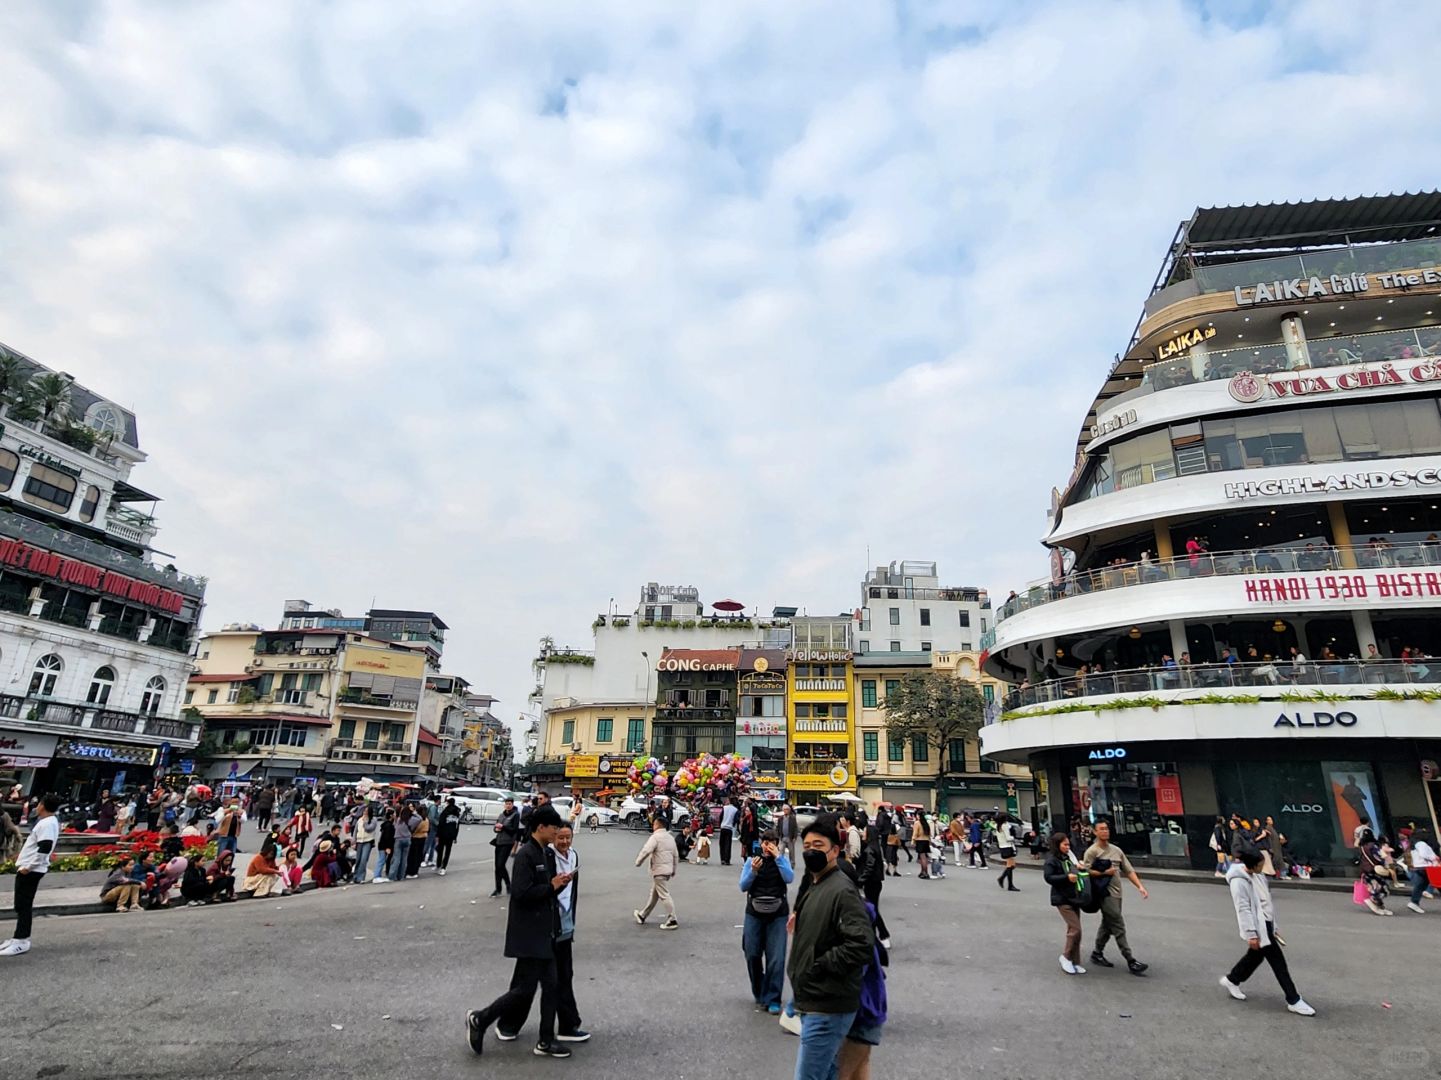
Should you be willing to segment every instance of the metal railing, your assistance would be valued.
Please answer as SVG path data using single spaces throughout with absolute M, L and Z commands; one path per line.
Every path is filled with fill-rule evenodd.
M 1157 582 L 1227 576 L 1349 570 L 1344 564 L 1343 552 L 1350 552 L 1358 569 L 1405 569 L 1441 566 L 1441 542 L 1425 541 L 1381 545 L 1365 544 L 1347 549 L 1336 546 L 1309 546 L 1301 548 L 1272 548 L 1209 552 L 1110 565 L 1087 571 L 1073 571 L 1059 582 L 1047 580 L 1030 584 L 1025 592 L 1009 597 L 997 612 L 998 623 L 1017 613 L 1071 597 Z
M 20 540 L 57 553 L 67 555 L 122 574 L 178 591 L 196 599 L 203 597 L 207 582 L 207 578 L 182 574 L 177 570 L 157 567 L 144 560 L 113 547 L 84 538 L 64 529 L 48 526 L 18 513 L 0 513 L 0 535 Z
M 1204 292 L 1228 291 L 1237 286 L 1249 286 L 1256 282 L 1315 276 L 1329 278 L 1331 274 L 1369 273 L 1434 267 L 1441 263 L 1441 241 L 1426 239 L 1406 242 L 1321 249 L 1289 255 L 1192 267 L 1190 274 Z
M 989 606 L 989 599 L 987 590 L 970 587 L 928 588 L 866 583 L 866 594 L 869 599 L 903 599 L 956 601 L 977 603 L 984 607 Z
M 785 763 L 785 769 L 788 774 L 811 775 L 827 775 L 838 766 L 843 766 L 854 775 L 855 769 L 855 763 L 852 759 L 844 758 L 834 758 L 832 759 L 787 759 Z
M 146 714 L 109 709 L 94 703 L 69 702 L 40 697 L 0 694 L 0 718 L 57 726 L 123 733 L 135 733 L 171 739 L 194 741 L 198 739 L 198 726 L 184 721 L 164 719 Z
M 1033 705 L 1115 695 L 1143 695 L 1163 691 L 1188 690 L 1212 691 L 1239 688 L 1290 688 L 1294 687 L 1429 684 L 1441 683 L 1441 658 L 1424 657 L 1412 660 L 1309 659 L 1298 661 L 1279 659 L 1260 662 L 1157 666 L 1067 676 L 1016 689 L 1003 699 L 1002 710 L 1007 712 Z

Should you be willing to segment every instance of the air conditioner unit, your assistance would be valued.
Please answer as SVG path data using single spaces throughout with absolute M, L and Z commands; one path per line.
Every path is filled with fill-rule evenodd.
M 258 657 L 254 660 L 253 665 L 255 667 L 263 667 L 265 663 L 264 658 Z
M 877 765 L 873 764 L 868 764 L 864 766 L 864 775 L 874 775 L 877 773 L 878 769 Z

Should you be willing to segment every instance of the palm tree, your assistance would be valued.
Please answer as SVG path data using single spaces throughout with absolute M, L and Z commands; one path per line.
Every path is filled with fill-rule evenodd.
M 13 353 L 6 351 L 0 354 L 0 400 L 10 400 L 16 398 L 23 390 L 30 374 L 30 367 L 25 361 Z
M 35 404 L 46 423 L 56 422 L 68 416 L 70 404 L 70 381 L 61 375 L 53 372 L 35 375 L 29 384 Z

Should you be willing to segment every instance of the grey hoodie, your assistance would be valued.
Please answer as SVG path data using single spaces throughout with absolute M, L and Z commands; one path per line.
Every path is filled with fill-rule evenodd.
M 1275 911 L 1267 880 L 1262 873 L 1249 873 L 1239 861 L 1231 866 L 1226 876 L 1242 939 L 1248 941 L 1253 938 L 1257 938 L 1263 948 L 1272 942 L 1267 930 L 1267 924 L 1275 922 Z

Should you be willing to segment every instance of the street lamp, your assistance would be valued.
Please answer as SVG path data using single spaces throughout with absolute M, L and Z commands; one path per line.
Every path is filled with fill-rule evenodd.
M 643 739 L 644 741 L 644 724 L 647 708 L 650 704 L 649 690 L 651 665 L 650 665 L 648 651 L 642 650 L 641 654 L 645 661 L 645 692 L 642 703 Z M 644 742 L 640 747 L 630 748 L 630 752 L 644 752 Z

